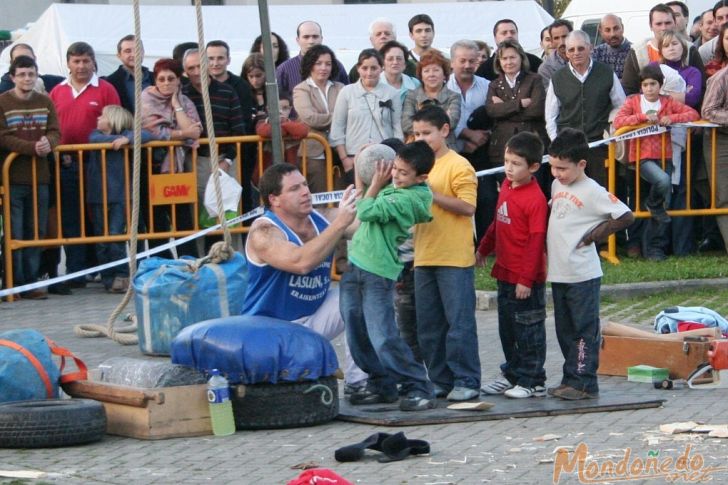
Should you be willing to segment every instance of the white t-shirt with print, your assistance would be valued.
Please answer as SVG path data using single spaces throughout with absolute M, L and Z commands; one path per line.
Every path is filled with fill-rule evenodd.
M 561 184 L 558 180 L 554 180 L 551 191 L 552 197 L 549 203 L 551 207 L 547 233 L 547 257 L 548 263 L 547 280 L 551 282 L 564 283 L 576 283 L 590 280 L 603 275 L 595 243 L 580 248 L 576 248 L 583 236 L 605 220 L 618 218 L 630 210 L 627 206 L 592 179 L 587 177 L 568 186 Z

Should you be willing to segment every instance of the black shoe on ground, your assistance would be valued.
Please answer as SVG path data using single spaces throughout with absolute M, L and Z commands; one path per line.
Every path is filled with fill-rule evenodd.
M 411 395 L 413 396 L 404 397 L 400 399 L 399 407 L 401 411 L 422 411 L 435 408 L 436 407 L 436 403 L 435 399 L 429 399 L 421 396 Z
M 350 404 L 355 405 L 363 405 L 387 403 L 395 403 L 399 398 L 396 393 L 390 396 L 382 393 L 375 392 L 365 389 L 351 395 L 349 398 Z
M 661 250 L 648 250 L 646 254 L 645 255 L 645 259 L 658 262 L 663 261 L 667 259 L 667 257 L 663 251 Z
M 713 238 L 708 237 L 702 240 L 698 245 L 697 249 L 698 253 L 701 253 L 713 251 L 722 251 L 725 249 L 723 243 Z
M 67 284 L 63 283 L 56 283 L 58 284 L 53 284 L 48 287 L 48 292 L 52 294 L 63 295 L 63 296 L 72 295 L 73 293 Z
M 86 288 L 87 284 L 86 281 L 80 280 L 70 280 L 66 283 L 69 288 L 74 289 Z

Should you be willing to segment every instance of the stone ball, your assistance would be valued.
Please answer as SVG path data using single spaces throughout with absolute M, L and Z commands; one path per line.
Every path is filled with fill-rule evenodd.
M 365 185 L 370 185 L 374 174 L 376 170 L 376 162 L 380 160 L 391 161 L 395 159 L 396 153 L 393 149 L 386 145 L 380 144 L 374 144 L 364 149 L 356 159 L 355 166 L 360 178 Z

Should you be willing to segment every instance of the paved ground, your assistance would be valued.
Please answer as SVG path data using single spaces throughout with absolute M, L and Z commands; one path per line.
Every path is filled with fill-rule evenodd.
M 616 388 L 668 399 L 663 408 L 643 410 L 389 429 L 335 421 L 324 426 L 277 431 L 239 432 L 228 438 L 193 438 L 158 441 L 145 441 L 109 436 L 99 443 L 81 447 L 45 450 L 0 450 L 0 470 L 37 470 L 48 473 L 42 481 L 60 483 L 220 483 L 269 484 L 286 483 L 301 471 L 290 468 L 296 464 L 312 461 L 336 471 L 353 482 L 362 484 L 547 483 L 552 482 L 554 449 L 560 446 L 588 445 L 590 459 L 619 461 L 624 457 L 625 449 L 630 448 L 632 458 L 645 459 L 649 454 L 677 459 L 689 444 L 691 458 L 701 454 L 704 466 L 723 466 L 728 456 L 728 441 L 696 435 L 663 435 L 658 431 L 659 424 L 690 420 L 712 423 L 728 423 L 725 401 L 728 391 L 659 391 L 618 378 L 601 379 L 602 390 Z M 0 304 L 0 329 L 35 328 L 73 350 L 92 367 L 109 357 L 118 355 L 142 357 L 137 347 L 123 347 L 106 339 L 79 339 L 72 334 L 75 323 L 102 323 L 120 297 L 105 294 L 100 287 L 93 286 L 70 297 L 52 297 L 45 301 L 24 301 Z M 337 447 L 360 441 L 375 431 L 401 431 L 411 438 L 427 439 L 432 445 L 431 455 L 388 464 L 379 464 L 372 453 L 362 462 L 339 464 L 332 457 Z M 479 336 L 484 378 L 492 377 L 502 356 L 497 336 L 495 311 L 478 312 Z M 558 383 L 560 362 L 551 319 L 547 322 L 549 339 L 547 366 L 550 384 Z M 579 483 L 575 475 L 564 472 L 559 483 Z M 719 483 L 728 479 L 728 471 L 714 472 L 713 479 Z M 557 440 L 541 442 L 534 439 L 547 434 L 559 435 Z M 637 483 L 659 483 L 667 480 L 644 478 Z

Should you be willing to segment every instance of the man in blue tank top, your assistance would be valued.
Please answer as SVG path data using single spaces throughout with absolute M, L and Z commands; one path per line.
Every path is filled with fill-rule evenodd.
M 266 210 L 251 226 L 245 248 L 248 264 L 249 280 L 242 314 L 267 316 L 302 324 L 329 339 L 333 339 L 344 331 L 344 324 L 339 311 L 339 288 L 330 288 L 330 275 L 334 248 L 356 218 L 356 193 L 351 186 L 345 193 L 335 217 L 330 224 L 321 214 L 313 210 L 312 197 L 305 178 L 295 166 L 282 163 L 269 167 L 260 178 L 259 188 Z M 353 362 L 346 347 L 345 382 L 354 386 L 367 377 Z

